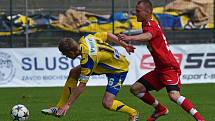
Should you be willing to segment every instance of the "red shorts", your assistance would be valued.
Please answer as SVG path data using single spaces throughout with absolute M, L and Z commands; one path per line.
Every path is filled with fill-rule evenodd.
M 140 78 L 148 82 L 154 89 L 158 91 L 164 87 L 168 86 L 169 85 L 176 85 L 180 88 L 181 88 L 181 84 L 180 77 L 181 73 L 179 69 L 179 71 L 173 69 L 161 70 L 157 70 L 159 69 L 155 70 L 154 70 L 146 74 L 142 77 Z

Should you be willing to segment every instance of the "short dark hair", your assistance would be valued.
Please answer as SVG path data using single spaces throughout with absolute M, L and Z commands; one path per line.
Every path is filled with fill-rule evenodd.
M 149 11 L 151 14 L 153 10 L 153 6 L 150 0 L 139 0 L 137 3 L 137 5 L 141 4 L 142 2 L 145 7 L 146 7 L 147 11 Z
M 73 51 L 77 51 L 79 46 L 78 42 L 71 38 L 64 38 L 62 39 L 61 39 L 58 45 L 58 47 L 59 51 L 64 52 Z

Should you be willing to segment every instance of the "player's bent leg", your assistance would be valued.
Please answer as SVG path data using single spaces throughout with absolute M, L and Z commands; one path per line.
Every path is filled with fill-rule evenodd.
M 66 102 L 68 99 L 70 95 L 75 88 L 76 86 L 77 88 L 77 84 L 80 73 L 80 66 L 78 66 L 76 67 L 72 69 L 71 69 L 67 80 L 64 86 L 64 88 L 60 98 L 56 106 L 58 108 L 62 107 Z
M 192 101 L 190 101 L 186 98 L 182 96 L 181 95 L 179 91 L 177 90 L 170 90 L 172 91 L 168 91 L 168 95 L 171 100 L 181 106 L 184 110 L 192 115 L 196 120 L 197 121 L 204 121 L 203 117 L 202 117 L 198 111 L 196 110 L 191 102 Z
M 103 106 L 107 109 L 113 111 L 128 113 L 130 115 L 129 120 L 130 121 L 138 121 L 139 115 L 138 111 L 137 111 L 134 109 L 126 105 L 122 102 L 121 101 L 115 100 L 115 95 L 108 92 L 106 92 L 103 99 Z
M 62 107 L 64 105 L 68 99 L 70 95 L 77 85 L 77 81 L 78 83 L 77 79 L 69 78 L 66 82 L 65 87 L 64 85 L 63 91 L 59 100 L 56 106 L 58 108 Z
M 103 98 L 103 106 L 108 109 L 113 111 L 122 112 L 128 113 L 130 116 L 129 121 L 138 121 L 138 119 L 139 113 L 134 109 L 126 105 L 120 101 L 116 100 L 115 99 L 115 98 L 119 91 L 126 77 L 127 73 L 128 72 L 121 72 L 123 73 L 111 74 L 106 74 L 108 78 L 108 84 L 106 88 L 106 91 Z
M 155 99 L 147 90 L 153 90 L 153 89 L 146 81 L 142 81 L 140 82 L 138 81 L 136 82 L 132 85 L 130 89 L 131 93 L 132 93 L 137 97 L 147 104 L 152 106 L 156 109 L 155 110 L 152 114 L 147 120 L 148 121 L 154 121 L 161 116 L 168 114 L 168 112 L 169 112 L 167 108 L 158 102 L 159 101 Z

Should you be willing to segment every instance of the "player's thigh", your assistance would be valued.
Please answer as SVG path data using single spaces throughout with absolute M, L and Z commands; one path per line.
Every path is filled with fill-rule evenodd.
M 146 88 L 148 91 L 154 90 L 158 91 L 164 87 L 166 86 L 162 84 L 160 77 L 160 73 L 158 71 L 154 70 L 150 72 L 149 72 L 139 79 L 138 82 L 142 83 Z
M 178 88 L 180 90 L 177 86 L 178 85 L 174 85 L 171 87 L 167 86 L 166 88 L 168 93 L 168 95 L 171 100 L 176 102 L 181 95 L 179 90 L 178 92 Z M 169 88 L 169 89 L 168 90 L 168 88 Z

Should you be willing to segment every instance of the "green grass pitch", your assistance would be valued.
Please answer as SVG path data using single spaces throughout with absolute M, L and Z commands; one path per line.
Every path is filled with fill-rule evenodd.
M 23 104 L 29 108 L 30 112 L 30 116 L 28 121 L 128 121 L 128 115 L 121 113 L 109 111 L 103 108 L 102 103 L 102 98 L 106 87 L 87 87 L 83 94 L 79 98 L 70 109 L 66 116 L 61 118 L 51 117 L 53 116 L 43 115 L 40 111 L 41 109 L 46 108 L 50 105 L 55 105 L 59 97 L 63 87 L 56 87 L 52 88 L 50 87 L 48 88 L 0 88 L 0 121 L 12 121 L 9 114 L 10 109 L 16 104 Z M 188 85 L 183 85 L 182 90 L 182 94 L 186 97 L 190 99 L 194 104 L 202 115 L 204 116 L 206 121 L 215 121 L 215 96 L 214 92 L 215 88 L 215 84 L 190 84 Z M 169 100 L 169 99 L 164 88 L 162 91 L 156 93 L 152 92 L 153 95 L 157 97 L 157 99 L 164 103 L 169 108 L 170 112 L 167 116 L 162 117 L 157 121 L 194 121 L 190 115 L 185 112 L 178 106 Z M 129 86 L 123 86 L 119 94 L 117 99 L 121 100 L 126 104 L 137 109 L 140 113 L 140 121 L 144 121 L 150 115 L 153 110 L 151 107 L 143 103 L 135 97 L 129 92 Z

